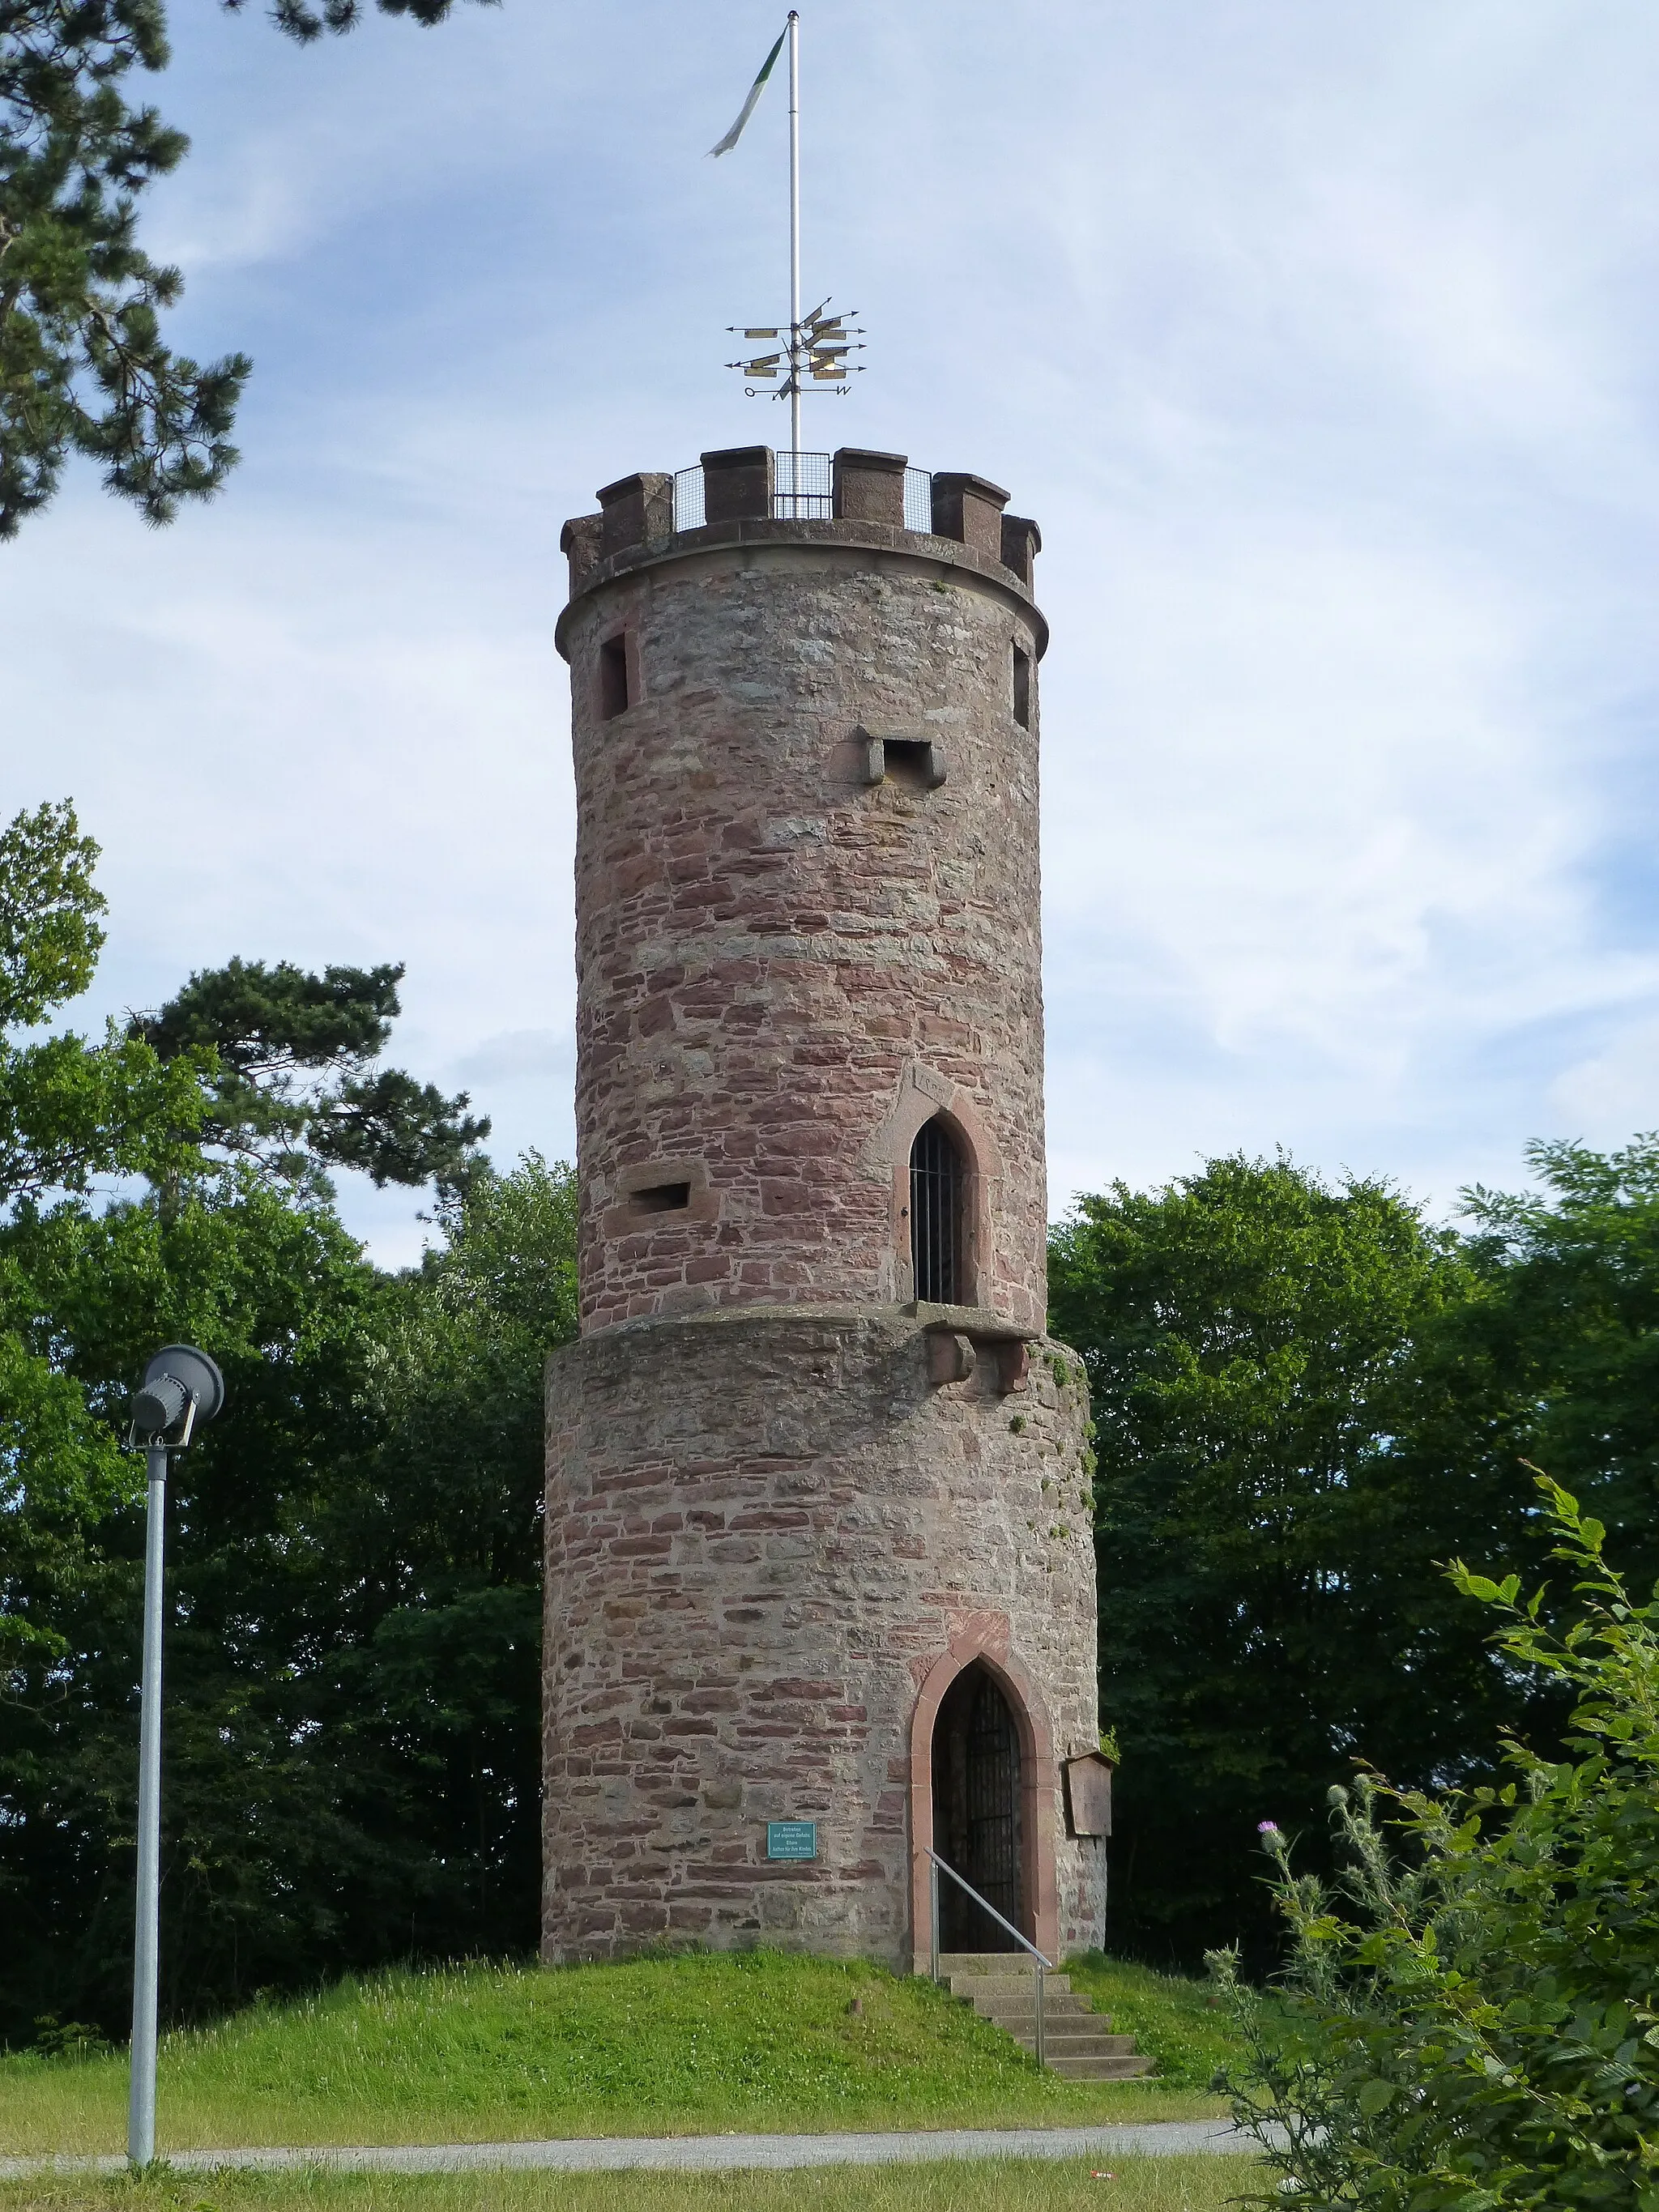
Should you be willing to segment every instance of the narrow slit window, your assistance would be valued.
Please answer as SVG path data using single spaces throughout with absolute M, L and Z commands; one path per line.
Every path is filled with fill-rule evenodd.
M 600 709 L 602 720 L 612 719 L 625 711 L 630 704 L 626 635 L 619 635 L 602 641 L 599 651 Z
M 636 1189 L 630 1194 L 630 1202 L 637 1211 L 650 1213 L 664 1213 L 689 1208 L 690 1198 L 690 1187 L 689 1180 L 659 1184 Z
M 1017 645 L 1012 647 L 1012 710 L 1015 721 L 1021 727 L 1029 728 L 1030 718 L 1030 686 L 1031 662 L 1030 655 Z
M 962 1302 L 962 1214 L 965 1181 L 960 1152 L 945 1122 L 937 1115 L 924 1125 L 915 1139 L 910 1159 L 910 1215 L 914 1295 L 919 1301 L 951 1305 Z

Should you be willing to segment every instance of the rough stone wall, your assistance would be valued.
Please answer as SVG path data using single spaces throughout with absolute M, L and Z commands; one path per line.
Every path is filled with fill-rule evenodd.
M 611 561 L 571 604 L 559 635 L 572 666 L 578 806 L 578 1122 L 583 1328 L 725 1304 L 902 1300 L 910 1295 L 904 1166 L 915 1127 L 939 1104 L 955 1115 L 978 1162 L 969 1301 L 1038 1329 L 1046 1307 L 1036 690 L 1028 729 L 1013 719 L 1012 651 L 1039 654 L 1042 621 L 1014 574 L 988 560 L 933 558 L 938 541 L 888 531 L 886 548 L 861 542 L 857 525 L 771 526 L 770 542 L 720 546 L 697 532 L 671 556 Z M 947 780 L 932 789 L 897 767 L 872 785 L 863 732 L 934 740 Z M 600 647 L 620 635 L 632 703 L 606 719 Z M 641 1207 L 635 1189 L 686 1182 L 690 1201 L 669 1212 Z
M 1043 1935 L 1064 1954 L 1100 1942 L 1104 1888 L 1100 1844 L 1066 1838 L 1057 1761 L 1097 1747 L 1096 1627 L 1085 1382 L 1076 1356 L 1039 1341 L 1024 1387 L 1003 1395 L 987 1358 L 966 1382 L 931 1384 L 924 1322 L 896 1309 L 729 1309 L 607 1329 L 562 1349 L 550 1364 L 544 1951 L 550 1961 L 612 1955 L 661 1937 L 735 1947 L 758 1941 L 911 1966 L 912 1923 L 911 1729 L 920 1690 L 946 1656 L 981 1650 L 1021 1675 L 1052 1750 L 1037 1804 L 1056 1878 L 1056 1909 Z M 765 1861 L 766 1821 L 816 1819 L 821 1856 L 810 1866 Z

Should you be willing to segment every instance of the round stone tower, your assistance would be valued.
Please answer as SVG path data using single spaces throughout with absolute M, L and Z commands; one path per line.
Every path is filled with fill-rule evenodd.
M 1036 676 L 1047 631 L 1030 589 L 1039 533 L 979 477 L 907 471 L 903 457 L 843 449 L 819 498 L 778 495 L 766 448 L 708 453 L 681 484 L 664 474 L 625 477 L 564 532 L 572 583 L 556 640 L 571 668 L 577 803 L 577 1106 L 581 1336 L 549 1364 L 544 1954 L 555 1961 L 617 1954 L 654 1940 L 773 1943 L 909 1964 L 928 1950 L 930 1849 L 1052 1957 L 1101 1940 L 1109 1774 L 1097 1750 L 1095 1600 L 1085 1382 L 1077 1358 L 1046 1339 Z M 1009 1939 L 945 1882 L 945 1948 L 992 1950 Z

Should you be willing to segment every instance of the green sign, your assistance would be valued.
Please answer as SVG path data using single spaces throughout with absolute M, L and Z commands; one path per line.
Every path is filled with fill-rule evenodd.
M 768 1860 L 814 1861 L 817 1855 L 817 1826 L 816 1821 L 780 1820 L 767 1823 L 767 1856 Z

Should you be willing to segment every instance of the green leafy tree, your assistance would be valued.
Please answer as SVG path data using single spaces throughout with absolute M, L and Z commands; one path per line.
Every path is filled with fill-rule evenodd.
M 1524 1535 L 1524 1501 L 1501 1453 L 1475 1454 L 1475 1474 L 1460 1473 L 1456 1451 L 1489 1425 L 1488 1377 L 1425 1355 L 1438 1328 L 1480 1291 L 1458 1244 L 1384 1183 L 1352 1176 L 1334 1188 L 1288 1161 L 1231 1158 L 1158 1191 L 1087 1197 L 1053 1238 L 1051 1326 L 1084 1356 L 1094 1402 L 1102 1711 L 1121 1744 L 1110 1910 L 1115 1943 L 1193 1960 L 1201 1947 L 1243 1937 L 1253 1960 L 1273 1955 L 1274 1923 L 1242 1849 L 1261 1817 L 1322 1830 L 1325 1793 L 1367 1759 L 1417 1782 L 1466 1773 L 1516 1710 L 1516 1687 L 1446 1589 L 1436 1565 L 1459 1551 L 1487 1560 Z
M 535 1943 L 538 1887 L 541 1379 L 548 1348 L 574 1329 L 573 1176 L 532 1158 L 510 1176 L 482 1175 L 442 1208 L 442 1237 L 419 1267 L 391 1278 L 369 1267 L 319 1200 L 298 1199 L 243 1169 L 178 1210 L 120 1206 L 62 1236 L 43 1289 L 88 1400 L 113 1407 L 147 1349 L 176 1336 L 210 1345 L 228 1376 L 227 1413 L 177 1462 L 171 1487 L 163 1887 L 163 1998 L 173 2016 L 198 2016 L 252 1995 L 397 1957 L 526 1951 Z M 73 1571 L 52 1577 L 28 1565 L 11 1579 L 7 1602 L 30 1609 L 52 1641 L 11 1667 L 0 1702 L 0 1815 L 5 1820 L 9 1967 L 0 1981 L 0 2038 L 21 2036 L 47 2010 L 120 2033 L 127 2002 L 143 1520 L 130 1490 L 72 1521 Z
M 339 1091 L 366 1075 L 394 1008 L 398 972 L 233 968 L 189 986 L 146 1035 L 112 1033 L 102 1042 L 0 1031 L 0 1127 L 11 1131 L 0 1214 L 0 1887 L 8 1918 L 0 2041 L 50 2012 L 121 2032 L 127 2008 L 143 1522 L 137 1468 L 118 1442 L 131 1382 L 155 1343 L 183 1337 L 211 1348 L 228 1376 L 227 1413 L 179 1459 L 170 1489 L 163 1988 L 174 2011 L 207 2010 L 252 1991 L 402 1954 L 527 1948 L 535 1934 L 541 1370 L 549 1346 L 574 1329 L 574 1200 L 569 1173 L 532 1160 L 501 1176 L 471 1153 L 479 1127 L 429 1116 L 451 1145 L 374 1154 L 393 1177 L 449 1162 L 434 1245 L 421 1267 L 393 1277 L 374 1269 L 337 1222 L 318 1162 L 356 1156 L 330 1141 Z M 0 989 L 15 1023 L 35 1024 L 89 979 L 101 933 L 92 848 L 65 805 L 20 817 L 0 838 Z
M 162 70 L 169 58 L 164 0 L 0 0 L 0 539 L 15 536 L 22 520 L 50 501 L 71 453 L 100 464 L 106 485 L 158 525 L 173 520 L 182 501 L 216 493 L 239 456 L 231 439 L 235 409 L 252 364 L 239 352 L 205 366 L 167 347 L 161 320 L 183 290 L 180 270 L 154 262 L 137 242 L 137 201 L 151 183 L 178 167 L 189 141 L 149 106 L 130 104 L 129 80 Z M 362 11 L 356 0 L 276 0 L 270 12 L 281 30 L 302 41 L 352 27 Z M 381 11 L 434 24 L 450 13 L 453 0 L 375 0 Z
M 43 1037 L 33 1033 L 55 1006 L 86 988 L 101 945 L 103 901 L 91 878 L 96 852 L 66 801 L 18 814 L 0 835 L 0 1669 L 26 1657 L 52 1662 L 63 1649 L 41 1592 L 70 1587 L 85 1565 L 80 1525 L 132 1492 L 132 1477 L 109 1425 L 65 1368 L 58 1316 L 42 1290 L 35 1263 L 70 1221 L 86 1218 L 88 1194 L 103 1176 L 173 1176 L 188 1157 L 203 1104 L 198 1071 L 187 1060 L 167 1067 L 147 1046 L 110 1030 L 100 1042 L 70 1034 Z
M 1572 1570 L 1576 1593 L 1559 1631 L 1546 1626 L 1542 1590 L 1522 1607 L 1517 1574 L 1499 1583 L 1455 1565 L 1453 1584 L 1504 1618 L 1494 1641 L 1507 1667 L 1553 1679 L 1573 1699 L 1563 1758 L 1546 1758 L 1511 1737 L 1503 1749 L 1510 1779 L 1467 1794 L 1397 1790 L 1371 1779 L 1333 1797 L 1346 1869 L 1334 1886 L 1292 1871 L 1286 1838 L 1267 1830 L 1276 1899 L 1294 1943 L 1290 1964 L 1268 1999 L 1240 1987 L 1231 1954 L 1213 1961 L 1237 2006 L 1253 2053 L 1235 2110 L 1281 2182 L 1263 2203 L 1374 2207 L 1376 2212 L 1498 2212 L 1498 2208 L 1654 2208 L 1659 2086 L 1659 1606 L 1638 1604 L 1602 1555 L 1606 1530 L 1564 1488 L 1542 1480 L 1557 1559 Z M 1398 1859 L 1384 1831 L 1391 1825 L 1409 1849 Z
M 1644 1588 L 1659 1577 L 1659 1135 L 1646 1134 L 1606 1155 L 1571 1143 L 1534 1144 L 1526 1153 L 1538 1187 L 1518 1195 L 1474 1189 L 1465 1198 L 1474 1231 L 1467 1249 L 1487 1289 L 1461 1316 L 1445 1349 L 1468 1376 L 1490 1377 L 1504 1410 L 1491 1441 L 1506 1469 L 1523 1459 L 1549 1468 L 1617 1536 L 1631 1572 Z

